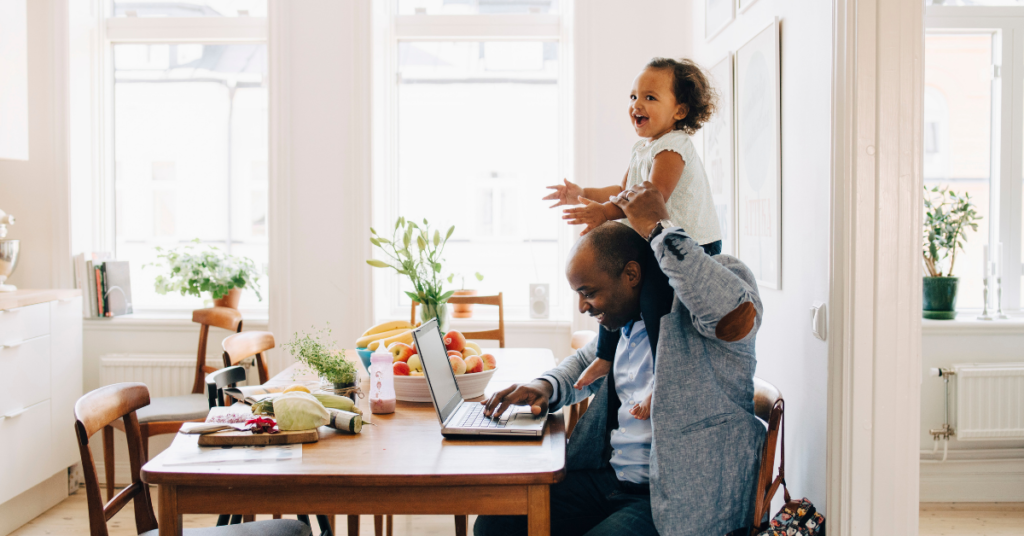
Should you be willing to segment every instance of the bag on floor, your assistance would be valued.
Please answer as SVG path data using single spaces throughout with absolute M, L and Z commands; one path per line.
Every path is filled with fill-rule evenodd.
M 806 497 L 794 502 L 790 497 L 784 476 L 785 454 L 784 427 L 784 417 L 782 417 L 779 426 L 782 437 L 780 444 L 780 462 L 778 475 L 769 487 L 763 505 L 766 510 L 779 485 L 783 487 L 785 503 L 779 513 L 767 523 L 760 526 L 752 532 L 758 536 L 825 536 L 825 518 Z M 775 441 L 775 436 L 771 435 L 765 441 Z

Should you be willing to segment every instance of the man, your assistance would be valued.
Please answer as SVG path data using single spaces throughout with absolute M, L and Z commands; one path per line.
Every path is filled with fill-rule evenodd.
M 597 318 L 605 330 L 622 330 L 611 374 L 579 391 L 572 388 L 580 374 L 595 358 L 596 340 L 536 380 L 499 391 L 485 401 L 485 414 L 501 414 L 508 405 L 530 405 L 535 413 L 572 404 L 595 393 L 588 411 L 579 420 L 567 447 L 567 473 L 564 481 L 551 487 L 551 532 L 558 535 L 587 534 L 591 536 L 619 534 L 710 535 L 744 534 L 751 523 L 758 457 L 766 432 L 753 413 L 754 338 L 761 321 L 762 308 L 753 275 L 738 259 L 724 255 L 710 257 L 681 229 L 672 226 L 661 193 L 648 181 L 612 199 L 625 213 L 636 232 L 611 221 L 591 231 L 574 247 L 567 265 L 568 282 L 579 295 L 579 310 Z M 671 311 L 660 318 L 644 318 L 639 304 L 646 270 L 661 269 L 671 286 Z M 527 534 L 523 516 L 480 516 L 473 530 L 477 536 L 501 536 Z M 653 384 L 654 396 L 650 420 L 636 420 L 629 412 Z M 656 262 L 644 262 L 649 247 Z

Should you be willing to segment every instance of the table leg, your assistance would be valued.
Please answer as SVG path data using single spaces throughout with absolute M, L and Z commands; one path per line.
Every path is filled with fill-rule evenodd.
M 358 515 L 348 515 L 347 518 L 348 532 L 348 536 L 358 536 L 359 530 L 360 519 Z
M 158 488 L 159 501 L 158 512 L 158 518 L 159 532 L 160 536 L 182 536 L 182 515 L 178 512 L 176 487 L 169 485 L 160 485 Z
M 527 506 L 528 514 L 528 530 L 529 536 L 550 536 L 550 487 L 547 485 L 532 485 L 528 487 L 528 502 Z

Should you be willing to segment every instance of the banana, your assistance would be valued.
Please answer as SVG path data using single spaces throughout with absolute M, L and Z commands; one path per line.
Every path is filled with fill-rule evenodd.
M 407 330 L 400 334 L 387 338 L 375 340 L 368 345 L 368 349 L 375 352 L 383 341 L 383 348 L 385 349 L 393 343 L 396 342 L 402 342 L 410 345 L 413 341 L 412 330 Z
M 412 328 L 411 324 L 407 321 L 389 321 L 374 326 L 365 331 L 360 337 L 361 338 L 371 335 L 378 334 L 399 329 L 403 329 L 407 330 Z
M 359 348 L 365 348 L 373 341 L 387 338 L 404 333 L 410 329 L 406 328 L 400 328 L 402 329 L 397 329 L 380 333 L 367 335 L 363 336 L 357 340 L 356 347 Z

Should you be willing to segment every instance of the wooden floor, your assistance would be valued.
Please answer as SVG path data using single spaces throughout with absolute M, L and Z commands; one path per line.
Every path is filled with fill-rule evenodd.
M 1024 536 L 1024 503 L 925 503 L 920 506 L 920 536 Z M 14 532 L 11 536 L 87 536 L 89 532 L 85 492 L 82 490 Z M 454 535 L 454 522 L 452 516 L 395 516 L 395 536 L 418 535 Z M 108 523 L 111 536 L 135 536 L 134 518 L 130 504 Z M 185 516 L 185 528 L 213 526 L 217 517 L 207 515 Z M 371 516 L 362 516 L 360 536 L 373 536 L 373 520 Z M 339 528 L 344 527 L 344 519 L 339 517 Z M 475 516 L 470 517 L 471 528 Z

